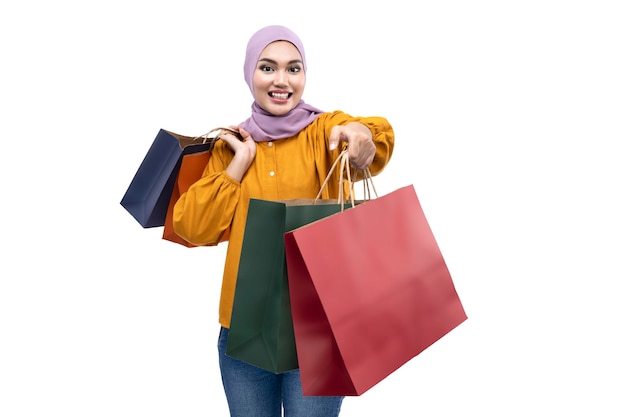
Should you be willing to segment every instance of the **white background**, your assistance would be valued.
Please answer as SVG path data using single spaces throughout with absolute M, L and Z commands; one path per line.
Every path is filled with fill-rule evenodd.
M 35 416 L 228 416 L 217 364 L 217 311 L 224 247 L 188 249 L 160 239 L 161 229 L 144 230 L 118 203 L 159 128 L 187 135 L 199 135 L 218 125 L 238 123 L 247 117 L 252 99 L 241 70 L 247 38 L 262 25 L 283 24 L 297 31 L 305 45 L 309 67 L 305 101 L 323 109 L 387 117 L 396 129 L 396 149 L 389 167 L 375 180 L 380 195 L 413 183 L 437 238 L 467 312 L 469 320 L 360 397 L 345 399 L 342 416 L 557 416 L 624 416 L 625 362 L 625 219 L 626 16 L 618 1 L 326 1 L 308 2 L 130 1 L 84 2 L 64 0 L 5 2 L 0 7 L 0 82 L 2 233 L 0 296 L 0 416 Z

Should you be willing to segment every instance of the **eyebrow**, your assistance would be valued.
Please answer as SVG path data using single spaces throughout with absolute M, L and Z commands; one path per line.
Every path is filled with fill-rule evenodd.
M 261 58 L 257 61 L 260 62 L 265 62 L 270 63 L 276 65 L 278 65 L 279 64 L 275 61 L 271 59 L 267 58 Z M 298 59 L 294 59 L 296 60 L 292 60 L 287 63 L 288 65 L 295 64 L 297 63 L 302 64 L 302 60 Z

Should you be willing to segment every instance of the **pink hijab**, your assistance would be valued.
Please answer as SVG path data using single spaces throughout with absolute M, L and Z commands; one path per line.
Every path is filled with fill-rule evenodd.
M 307 104 L 302 99 L 290 112 L 284 115 L 276 116 L 266 111 L 259 106 L 256 101 L 251 105 L 252 111 L 251 117 L 239 125 L 249 132 L 256 142 L 270 141 L 292 137 L 311 123 L 323 111 Z M 305 73 L 307 69 L 304 48 L 298 36 L 291 30 L 283 26 L 274 25 L 263 28 L 256 32 L 250 39 L 247 46 L 244 68 L 244 77 L 254 97 L 253 76 L 260 54 L 267 45 L 276 41 L 289 41 L 299 50 L 301 56 Z

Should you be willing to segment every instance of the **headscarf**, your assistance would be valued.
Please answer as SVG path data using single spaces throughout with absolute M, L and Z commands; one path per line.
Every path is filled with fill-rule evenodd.
M 256 142 L 270 141 L 292 137 L 315 120 L 322 111 L 300 100 L 296 107 L 284 115 L 274 115 L 261 108 L 256 101 L 252 102 L 252 116 L 239 125 L 249 132 Z M 275 41 L 287 41 L 293 44 L 300 53 L 305 73 L 307 68 L 304 48 L 298 36 L 291 30 L 283 26 L 275 25 L 265 27 L 257 31 L 250 39 L 247 46 L 244 67 L 244 77 L 254 97 L 253 76 L 261 53 L 266 46 Z

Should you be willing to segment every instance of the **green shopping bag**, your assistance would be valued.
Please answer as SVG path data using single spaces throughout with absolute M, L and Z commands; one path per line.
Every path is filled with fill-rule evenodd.
M 226 354 L 271 372 L 279 373 L 298 368 L 289 292 L 284 242 L 284 233 L 334 214 L 353 206 L 349 204 L 341 204 L 337 200 L 305 199 L 274 201 L 250 199 L 235 293 Z M 319 236 L 321 245 L 331 236 Z

